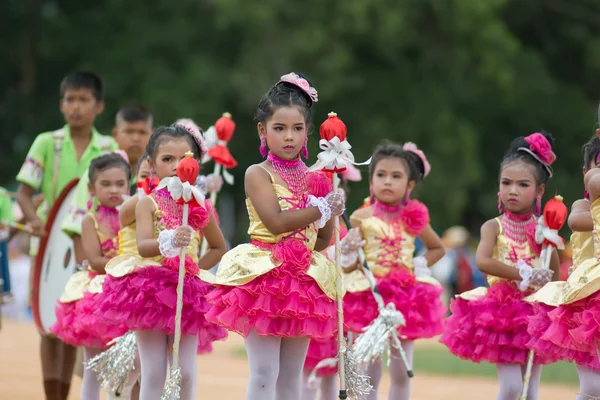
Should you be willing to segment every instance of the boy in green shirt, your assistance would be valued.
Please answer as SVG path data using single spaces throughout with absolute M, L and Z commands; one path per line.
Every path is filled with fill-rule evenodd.
M 60 86 L 60 110 L 67 124 L 57 131 L 41 133 L 37 136 L 17 177 L 20 184 L 17 194 L 17 199 L 30 228 L 36 236 L 44 235 L 44 224 L 49 210 L 67 183 L 73 179 L 82 176 L 87 169 L 91 160 L 109 151 L 116 150 L 117 146 L 113 139 L 99 134 L 94 127 L 95 118 L 104 110 L 103 93 L 103 84 L 98 76 L 89 72 L 75 72 L 64 78 Z M 75 348 L 65 344 L 55 337 L 42 335 L 40 346 L 45 395 L 47 400 L 60 400 L 67 399 L 75 360 Z M 46 203 L 36 210 L 33 200 L 35 191 L 42 191 Z
M 121 150 L 125 151 L 128 157 L 132 173 L 131 187 L 135 187 L 137 174 L 137 166 L 139 158 L 143 155 L 147 144 L 152 133 L 153 121 L 153 116 L 149 110 L 145 107 L 141 106 L 126 106 L 120 109 L 117 114 L 115 120 L 115 126 L 112 132 L 113 137 Z M 88 211 L 87 207 L 90 199 L 88 174 L 86 170 L 77 186 L 74 198 L 71 204 L 69 214 L 65 220 L 61 227 L 66 234 L 73 237 L 74 242 L 75 254 L 78 262 L 83 261 L 82 250 L 80 240 L 82 219 Z

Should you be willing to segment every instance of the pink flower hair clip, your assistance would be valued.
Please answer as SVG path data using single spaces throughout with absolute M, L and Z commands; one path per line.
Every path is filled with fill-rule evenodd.
M 430 171 L 431 171 L 431 167 L 423 151 L 422 151 L 412 142 L 408 142 L 403 145 L 403 150 L 406 151 L 411 152 L 415 154 L 422 160 L 424 167 L 424 174 L 423 178 L 427 177 Z
M 524 138 L 524 140 L 529 144 L 529 148 L 524 147 L 520 147 L 516 150 L 525 152 L 531 155 L 535 159 L 541 163 L 547 171 L 551 178 L 553 175 L 553 171 L 551 165 L 556 159 L 556 155 L 553 153 L 551 145 L 545 136 L 540 133 L 534 133 Z
M 112 152 L 119 155 L 128 163 L 130 162 L 127 153 L 123 150 L 115 150 Z
M 298 87 L 308 95 L 312 102 L 318 102 L 318 94 L 316 89 L 309 84 L 307 80 L 301 77 L 295 73 L 292 72 L 287 74 L 280 77 L 280 82 L 286 82 L 294 85 Z
M 180 119 L 175 122 L 175 124 L 180 126 L 190 133 L 195 140 L 199 147 L 202 154 L 207 154 L 207 146 L 204 138 L 202 134 L 203 132 L 201 128 L 191 119 L 185 119 Z

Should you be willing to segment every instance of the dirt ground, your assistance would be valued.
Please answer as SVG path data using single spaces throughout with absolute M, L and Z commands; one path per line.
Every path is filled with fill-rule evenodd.
M 38 334 L 33 324 L 17 323 L 4 320 L 0 334 L 0 399 L 43 400 L 38 351 Z M 237 400 L 245 398 L 245 388 L 248 372 L 246 360 L 239 356 L 238 350 L 244 341 L 237 335 L 232 335 L 227 341 L 216 343 L 214 352 L 210 355 L 199 357 L 198 374 L 199 383 L 196 400 Z M 414 379 L 412 400 L 442 399 L 447 400 L 470 400 L 495 399 L 496 382 L 492 380 L 434 376 L 428 375 L 415 371 L 417 375 Z M 539 398 L 541 400 L 575 399 L 575 389 L 543 384 Z M 70 400 L 79 399 L 80 379 L 74 376 Z M 387 388 L 389 378 L 385 375 L 382 388 Z M 386 390 L 381 390 L 380 399 L 388 398 Z

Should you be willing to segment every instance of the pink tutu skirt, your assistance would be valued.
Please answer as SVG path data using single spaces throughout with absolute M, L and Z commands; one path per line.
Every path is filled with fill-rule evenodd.
M 173 335 L 175 330 L 175 320 L 177 297 L 176 290 L 178 282 L 178 273 L 179 257 L 162 260 L 163 267 L 144 267 L 122 277 L 107 276 L 103 284 L 103 290 L 99 304 L 99 317 L 107 324 L 123 321 L 130 331 L 153 331 Z M 202 281 L 189 271 L 197 271 L 197 267 L 190 258 L 186 256 L 186 274 L 184 278 L 183 303 L 181 324 L 182 334 L 193 335 L 198 335 L 199 339 L 198 350 L 206 351 L 212 341 L 226 339 L 227 331 L 207 321 L 205 315 L 210 308 L 210 304 L 206 301 L 207 294 L 212 290 L 212 286 Z
M 398 331 L 402 338 L 410 340 L 433 337 L 442 333 L 444 317 L 447 311 L 441 300 L 442 287 L 425 283 L 418 282 L 413 274 L 405 268 L 399 268 L 381 278 L 377 278 L 377 286 L 386 304 L 391 302 L 395 305 L 397 310 L 401 311 L 406 320 L 406 326 L 400 327 Z M 377 305 L 370 290 L 345 294 L 343 303 L 344 311 L 344 319 L 346 330 L 359 333 L 378 316 Z
M 338 349 L 338 344 L 336 336 L 328 339 L 311 339 L 305 361 L 304 370 L 312 372 L 319 362 L 325 359 L 333 358 L 337 357 Z M 325 367 L 317 369 L 317 376 L 324 377 L 332 376 L 337 374 L 338 368 L 337 367 Z
M 58 302 L 55 309 L 57 320 L 55 324 L 51 327 L 51 331 L 64 342 L 77 347 L 82 346 L 92 348 L 106 348 L 109 342 L 127 332 L 126 326 L 120 321 L 109 324 L 105 324 L 98 319 L 97 310 L 97 300 L 99 295 L 85 291 L 82 299 L 67 303 Z M 90 278 L 93 278 L 98 274 L 90 273 Z
M 571 362 L 584 366 L 591 370 L 600 371 L 600 365 L 596 351 L 582 351 L 564 347 L 565 343 L 556 340 L 551 334 L 557 329 L 552 325 L 555 325 L 550 318 L 550 314 L 557 308 L 541 303 L 533 303 L 533 315 L 529 317 L 528 333 L 531 337 L 528 346 L 543 357 Z
M 528 325 L 528 319 L 533 313 L 533 308 L 531 304 L 522 300 L 528 294 L 520 292 L 514 283 L 504 281 L 494 285 L 488 290 L 486 295 L 472 300 L 457 298 L 451 301 L 450 307 L 452 314 L 446 321 L 446 329 L 439 342 L 446 345 L 453 354 L 465 359 L 478 363 L 482 361 L 497 363 L 526 364 L 529 350 L 528 343 L 532 337 L 527 333 Z M 534 362 L 538 364 L 546 364 L 555 362 L 559 359 L 554 355 L 536 354 Z
M 254 330 L 258 335 L 264 336 L 326 338 L 332 337 L 337 329 L 337 318 L 336 303 L 325 294 L 314 279 L 306 274 L 312 258 L 312 253 L 301 240 L 289 239 L 280 241 L 277 245 L 271 245 L 253 242 L 255 246 L 272 250 L 273 259 L 281 260 L 281 264 L 270 271 L 241 286 L 216 285 L 216 289 L 207 295 L 207 299 L 213 306 L 205 316 L 208 320 L 246 337 Z

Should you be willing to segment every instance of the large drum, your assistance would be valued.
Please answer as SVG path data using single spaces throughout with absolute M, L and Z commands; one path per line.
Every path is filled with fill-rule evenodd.
M 61 226 L 70 211 L 70 206 L 74 197 L 77 184 L 79 179 L 77 178 L 67 184 L 53 205 L 49 213 L 45 228 L 47 235 L 42 238 L 34 267 L 33 275 L 32 310 L 34 322 L 42 334 L 49 334 L 51 326 L 56 322 L 55 307 L 69 279 L 76 270 L 76 264 L 72 238 L 67 235 L 62 231 Z

